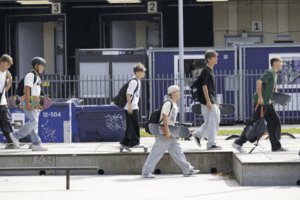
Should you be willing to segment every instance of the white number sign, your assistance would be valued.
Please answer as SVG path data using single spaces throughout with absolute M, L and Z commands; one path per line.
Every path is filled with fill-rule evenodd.
M 157 2 L 155 1 L 149 1 L 148 4 L 148 12 L 151 13 L 157 12 Z
M 252 21 L 252 32 L 261 32 L 262 30 L 262 22 L 260 21 Z
M 61 3 L 52 3 L 52 14 L 61 14 Z

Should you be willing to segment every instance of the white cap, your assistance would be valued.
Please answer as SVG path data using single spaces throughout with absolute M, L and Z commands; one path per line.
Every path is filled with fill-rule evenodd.
M 173 92 L 179 90 L 180 92 L 180 88 L 176 85 L 173 85 L 169 87 L 168 90 L 168 95 L 169 95 Z

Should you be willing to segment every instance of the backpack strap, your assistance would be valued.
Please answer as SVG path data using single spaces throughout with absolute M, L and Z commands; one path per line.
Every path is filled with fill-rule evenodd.
M 136 80 L 137 81 L 137 85 L 133 93 L 131 101 L 132 103 L 134 96 L 135 91 L 136 92 L 139 86 L 139 82 L 138 81 L 136 78 L 132 78 L 128 83 L 128 87 L 129 87 L 129 83 L 133 80 Z
M 168 101 L 165 101 L 163 105 L 165 104 L 165 103 L 169 101 L 171 104 L 171 108 L 169 112 L 168 117 L 170 116 L 171 111 L 173 107 L 173 102 L 172 104 L 171 100 L 166 100 Z M 161 119 L 158 124 L 160 124 L 161 123 L 163 119 Z M 163 106 L 160 108 L 162 109 Z

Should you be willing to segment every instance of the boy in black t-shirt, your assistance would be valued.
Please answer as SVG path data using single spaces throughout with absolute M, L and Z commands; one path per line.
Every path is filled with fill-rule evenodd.
M 207 150 L 222 150 L 222 147 L 216 145 L 215 138 L 218 133 L 220 120 L 220 111 L 219 106 L 216 100 L 216 94 L 213 68 L 216 63 L 217 65 L 218 57 L 217 59 L 218 53 L 212 50 L 208 50 L 205 54 L 205 59 L 207 62 L 207 66 L 203 68 L 203 69 L 200 75 L 198 83 L 203 90 L 200 90 L 199 95 L 198 93 L 200 99 L 201 107 L 202 114 L 204 118 L 204 122 L 200 128 L 200 130 L 193 133 L 194 140 L 200 148 L 201 146 L 200 141 L 202 137 L 207 136 L 208 140 L 207 145 Z

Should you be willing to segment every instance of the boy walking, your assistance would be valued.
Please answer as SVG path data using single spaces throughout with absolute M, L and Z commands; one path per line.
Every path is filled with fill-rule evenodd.
M 32 151 L 47 151 L 48 149 L 44 147 L 41 146 L 41 140 L 38 134 L 38 122 L 40 113 L 40 109 L 32 109 L 30 103 L 29 97 L 32 96 L 41 96 L 42 92 L 41 87 L 41 80 L 39 74 L 43 72 L 44 68 L 45 68 L 46 62 L 43 58 L 37 57 L 33 57 L 32 62 L 33 70 L 25 76 L 24 81 L 24 90 L 26 101 L 27 103 L 26 108 L 23 108 L 24 112 L 28 118 L 29 120 L 26 124 L 22 126 L 19 130 L 9 134 L 15 146 L 19 147 L 19 144 L 18 139 L 24 138 L 28 135 L 32 136 L 31 137 L 32 143 Z M 35 79 L 35 75 L 36 77 L 36 81 L 34 81 Z
M 288 151 L 288 149 L 282 147 L 280 142 L 281 132 L 281 124 L 280 119 L 274 107 L 271 103 L 271 97 L 273 92 L 277 92 L 276 85 L 277 76 L 276 73 L 281 70 L 283 65 L 281 57 L 273 57 L 270 62 L 272 69 L 266 70 L 259 80 L 257 82 L 257 90 L 254 95 L 253 102 L 253 107 L 254 109 L 258 103 L 259 105 L 257 110 L 253 112 L 252 117 L 248 124 L 252 124 L 260 118 L 261 106 L 263 106 L 264 117 L 267 123 L 267 129 L 269 134 L 272 150 L 272 151 L 277 152 L 281 152 Z M 242 153 L 246 152 L 242 147 L 243 144 L 247 142 L 247 140 L 243 131 L 241 135 L 232 145 L 235 149 Z
M 216 93 L 213 68 L 216 63 L 217 65 L 218 57 L 218 53 L 212 50 L 208 50 L 205 54 L 205 59 L 207 62 L 207 66 L 204 67 L 197 81 L 200 86 L 197 88 L 202 88 L 203 90 L 200 89 L 198 93 L 201 105 L 201 111 L 204 118 L 204 122 L 201 126 L 199 131 L 194 132 L 193 135 L 195 141 L 198 146 L 201 147 L 201 143 L 200 142 L 203 137 L 207 136 L 208 140 L 207 145 L 207 150 L 222 150 L 222 147 L 216 146 L 215 139 L 219 129 L 220 117 L 220 112 L 219 105 L 216 100 Z
M 142 176 L 146 178 L 156 178 L 152 173 L 155 167 L 158 162 L 162 157 L 167 150 L 176 163 L 179 165 L 183 172 L 183 176 L 189 176 L 196 173 L 200 173 L 200 170 L 196 170 L 188 163 L 184 154 L 181 149 L 180 144 L 176 138 L 173 138 L 167 125 L 175 125 L 176 118 L 178 113 L 178 108 L 176 103 L 180 96 L 181 95 L 179 87 L 177 85 L 173 85 L 168 88 L 168 94 L 171 99 L 171 103 L 170 101 L 165 102 L 162 107 L 161 112 L 160 120 L 164 127 L 166 135 L 164 136 L 155 136 L 155 143 L 152 148 L 151 152 L 148 157 L 143 167 Z
M 13 130 L 10 121 L 11 121 L 10 114 L 9 110 L 7 106 L 6 92 L 10 89 L 12 81 L 12 77 L 9 71 L 8 70 L 11 66 L 13 64 L 13 60 L 9 55 L 5 54 L 1 56 L 0 61 L 0 126 L 4 136 L 5 137 L 7 142 L 6 145 L 6 149 L 12 149 L 16 148 L 13 143 L 9 135 Z M 20 140 L 22 142 L 30 142 L 30 139 L 27 137 Z M 6 86 L 7 79 L 8 81 L 7 85 Z
M 140 78 L 144 78 L 146 69 L 140 62 L 139 64 L 135 65 L 133 69 L 135 76 L 133 76 L 128 86 L 127 93 L 126 91 L 127 102 L 124 108 L 125 109 L 126 123 L 126 129 L 124 138 L 122 139 L 120 143 L 122 146 L 137 147 L 142 147 L 142 145 L 140 145 L 140 131 L 138 113 L 139 108 L 138 105 L 140 93 L 141 84 L 140 83 Z

